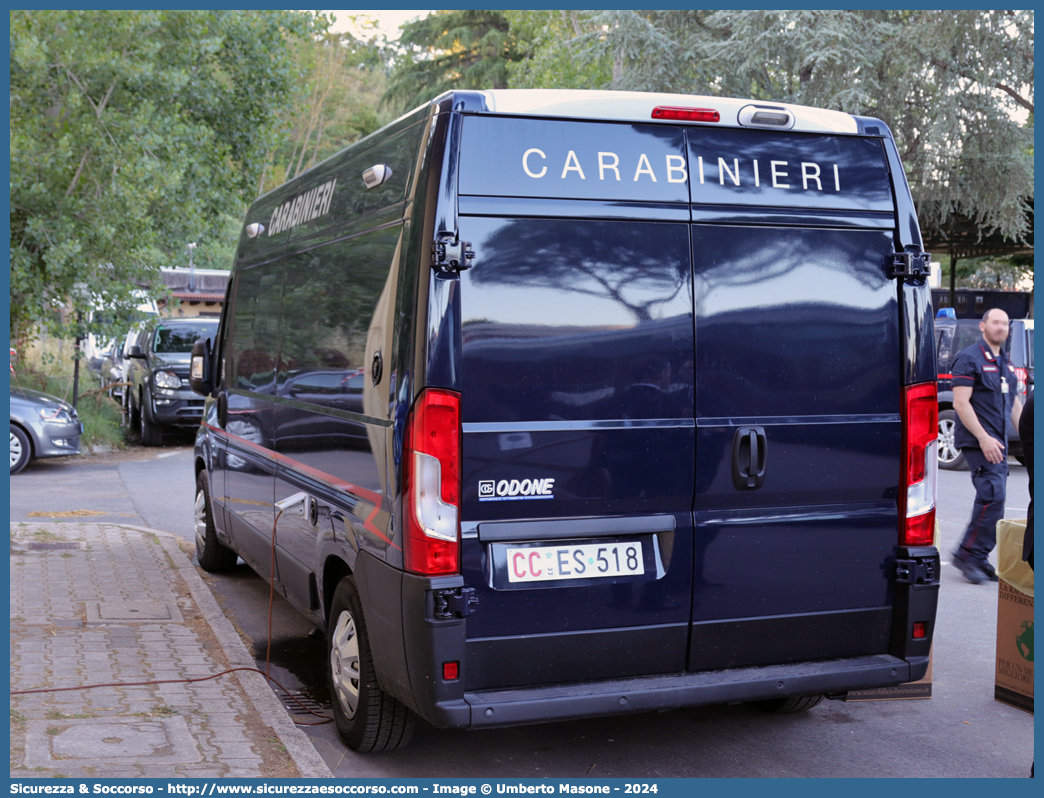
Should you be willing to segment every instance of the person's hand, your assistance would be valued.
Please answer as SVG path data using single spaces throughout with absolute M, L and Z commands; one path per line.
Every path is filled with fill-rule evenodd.
M 981 449 L 988 462 L 992 464 L 997 464 L 1003 462 L 1006 456 L 1004 445 L 991 436 L 986 435 L 980 442 Z

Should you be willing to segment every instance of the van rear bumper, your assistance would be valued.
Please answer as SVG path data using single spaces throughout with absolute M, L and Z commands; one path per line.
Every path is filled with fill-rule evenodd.
M 609 715 L 771 699 L 792 696 L 844 693 L 851 690 L 902 684 L 923 677 L 928 665 L 928 657 L 908 661 L 888 655 L 873 655 L 833 660 L 693 673 L 684 673 L 560 685 L 464 693 L 463 701 L 447 702 L 435 712 L 446 725 L 465 725 L 475 728 L 537 723 Z

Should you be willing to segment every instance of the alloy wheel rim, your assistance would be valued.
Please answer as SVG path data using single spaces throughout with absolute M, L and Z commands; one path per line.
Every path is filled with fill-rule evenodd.
M 351 719 L 355 717 L 358 708 L 360 680 L 358 638 L 356 626 L 351 613 L 346 610 L 339 615 L 331 640 L 330 663 L 334 691 L 341 710 L 347 719 Z
M 194 529 L 197 547 L 198 551 L 202 551 L 205 547 L 206 523 L 206 510 L 204 494 L 202 490 L 198 490 L 194 506 Z
M 18 463 L 22 456 L 23 450 L 21 442 L 15 434 L 11 431 L 10 438 L 10 466 L 13 467 Z
M 939 459 L 944 462 L 949 463 L 956 459 L 959 453 L 955 445 L 955 425 L 953 421 L 947 419 L 939 421 Z

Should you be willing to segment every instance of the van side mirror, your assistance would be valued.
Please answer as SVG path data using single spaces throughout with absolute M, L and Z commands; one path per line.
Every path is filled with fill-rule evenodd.
M 191 356 L 189 384 L 192 391 L 205 397 L 211 395 L 214 391 L 212 380 L 212 355 L 209 339 L 198 339 L 193 346 Z
M 144 358 L 140 345 L 134 344 L 129 348 L 127 355 L 130 358 Z

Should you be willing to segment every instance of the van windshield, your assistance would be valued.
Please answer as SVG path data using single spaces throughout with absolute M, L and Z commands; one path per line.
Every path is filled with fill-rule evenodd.
M 193 345 L 197 339 L 212 336 L 216 330 L 217 321 L 209 323 L 200 323 L 192 326 L 182 325 L 175 327 L 160 326 L 156 331 L 154 351 L 158 353 L 191 353 Z

